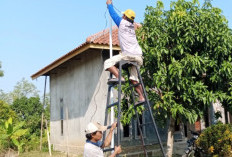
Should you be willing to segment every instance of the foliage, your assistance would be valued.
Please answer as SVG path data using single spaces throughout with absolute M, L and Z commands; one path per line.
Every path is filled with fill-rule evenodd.
M 29 81 L 24 78 L 21 81 L 17 82 L 17 83 L 14 87 L 14 89 L 12 93 L 11 91 L 11 95 L 13 99 L 13 101 L 17 99 L 19 99 L 23 97 L 28 97 L 26 98 L 33 97 L 39 97 L 38 91 L 39 92 L 34 84 L 30 83 Z
M 3 101 L 8 104 L 12 104 L 9 102 L 13 102 L 10 100 L 12 100 L 9 93 L 5 93 L 4 91 L 0 89 L 0 100 Z
M 28 81 L 23 79 L 17 83 L 13 91 L 9 93 L 5 93 L 0 89 L 0 123 L 2 127 L 0 127 L 0 152 L 8 152 L 9 149 L 19 150 L 20 152 L 25 151 L 29 151 L 38 150 L 40 145 L 40 138 L 41 116 L 42 112 L 44 112 L 45 117 L 48 121 L 50 118 L 50 110 L 49 97 L 50 96 L 46 95 L 45 100 L 45 106 L 43 106 L 38 95 L 38 91 L 34 85 Z M 22 130 L 27 130 L 25 134 L 16 140 L 9 140 L 8 138 L 4 138 L 7 132 L 5 126 L 5 121 L 12 117 L 14 121 L 12 124 L 13 128 L 17 129 L 18 128 Z M 43 131 L 42 146 L 42 151 L 47 151 L 47 136 L 46 131 Z M 15 137 L 13 136 L 7 136 L 10 137 Z
M 44 110 L 39 97 L 32 97 L 28 98 L 26 97 L 22 97 L 18 99 L 17 99 L 14 101 L 12 106 L 11 107 L 16 113 L 20 121 L 24 121 L 26 122 L 24 126 L 25 128 L 29 128 L 29 132 L 32 134 L 36 133 L 38 136 L 40 135 L 41 115 Z
M 202 132 L 200 136 L 197 140 L 196 142 L 197 146 L 202 148 L 204 151 L 213 156 L 232 156 L 232 128 L 231 124 L 225 124 L 219 123 L 209 127 Z
M 25 152 L 39 150 L 40 144 L 40 136 L 38 136 L 38 135 L 34 133 L 35 134 L 31 134 L 29 138 L 25 143 L 27 143 L 24 146 L 24 148 Z M 47 136 L 46 129 L 43 133 L 42 140 L 42 151 L 48 151 L 48 145 Z
M 129 104 L 133 104 L 133 98 L 134 100 L 135 98 L 135 103 L 136 102 L 138 101 L 136 97 L 135 97 L 136 91 L 135 93 L 134 87 L 131 91 L 129 88 L 131 88 L 127 77 L 125 77 L 126 80 L 124 86 L 122 86 L 122 90 L 124 95 L 124 99 L 123 97 L 121 104 L 122 102 L 121 110 L 122 114 L 121 118 L 121 122 L 124 126 L 125 125 L 130 123 L 132 118 L 135 118 L 136 111 L 135 113 L 134 106 Z M 139 114 L 142 114 L 143 109 L 144 111 L 144 106 L 138 106 L 137 109 L 136 109 Z M 117 107 L 115 107 L 115 112 L 117 115 Z M 132 90 L 133 91 L 133 94 L 132 94 Z M 122 74 L 125 75 L 125 73 Z M 133 97 L 133 96 L 134 93 L 134 98 Z
M 25 144 L 22 139 L 23 139 L 22 137 L 26 134 L 28 130 L 26 129 L 22 129 L 24 122 L 20 122 L 16 124 L 13 124 L 12 120 L 11 116 L 8 120 L 6 120 L 4 124 L 2 123 L 1 122 L 0 137 L 0 143 L 1 149 L 11 148 L 14 149 L 16 145 L 18 152 L 22 152 L 22 146 Z
M 6 102 L 11 105 L 12 104 L 14 100 L 24 97 L 28 97 L 26 98 L 33 97 L 39 97 L 39 92 L 34 84 L 30 83 L 29 81 L 24 78 L 22 78 L 22 80 L 17 82 L 15 86 L 14 85 L 14 90 L 12 92 L 6 93 L 2 90 L 0 90 L 0 100 L 2 100 Z
M 10 117 L 15 118 L 16 118 L 16 113 L 12 110 L 8 104 L 1 100 L 0 101 L 0 123 L 2 123 L 9 119 Z
M 232 67 L 231 61 L 232 47 L 232 31 L 229 29 L 227 19 L 221 14 L 221 10 L 212 6 L 207 0 L 201 8 L 198 0 L 189 1 L 179 0 L 175 2 L 171 2 L 170 10 L 164 11 L 162 1 L 158 1 L 156 7 L 148 6 L 146 9 L 145 18 L 141 28 L 137 32 L 139 42 L 144 52 L 144 64 L 141 70 L 149 97 L 154 103 L 154 109 L 161 120 L 166 120 L 170 114 L 175 119 L 192 123 L 196 121 L 198 117 L 202 115 L 204 110 L 213 102 L 217 99 L 222 102 L 226 102 L 227 106 L 231 106 L 232 82 L 232 75 L 231 71 Z
M 0 61 L 0 77 L 3 77 L 4 75 L 3 71 L 1 70 L 2 66 Z
M 44 110 L 43 107 L 40 101 L 39 97 L 33 97 L 29 98 L 23 97 L 19 99 L 15 100 L 11 106 L 5 103 L 1 103 L 1 100 L 0 103 L 0 112 L 4 113 L 0 116 L 0 121 L 5 121 L 3 120 L 10 116 L 8 115 L 12 115 L 15 117 L 14 124 L 15 127 L 25 130 L 27 130 L 25 134 L 21 137 L 20 136 L 20 141 L 14 140 L 10 140 L 10 143 L 8 139 L 9 138 L 5 138 L 1 137 L 1 143 L 0 148 L 6 150 L 10 148 L 11 149 L 16 149 L 17 146 L 18 151 L 22 152 L 23 151 L 28 151 L 37 150 L 39 149 L 40 141 L 41 116 L 42 112 L 45 112 L 45 116 L 48 117 L 50 116 L 49 110 L 49 106 L 48 104 Z M 43 146 L 43 151 L 47 151 L 47 141 L 46 130 L 43 134 L 43 138 L 42 142 Z M 4 135 L 5 130 L 8 130 L 3 128 L 0 128 L 0 135 Z

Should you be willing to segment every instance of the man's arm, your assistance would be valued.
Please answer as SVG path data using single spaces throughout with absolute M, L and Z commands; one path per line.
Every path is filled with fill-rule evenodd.
M 113 133 L 113 131 L 116 127 L 117 126 L 117 122 L 113 123 L 110 129 L 109 133 L 106 138 L 105 141 L 102 142 L 104 142 L 102 146 L 101 145 L 102 148 L 107 147 L 110 145 Z
M 106 4 L 107 2 L 107 5 L 110 15 L 115 23 L 116 23 L 116 24 L 119 28 L 120 23 L 122 19 L 123 18 L 119 16 L 114 9 L 112 4 L 112 0 L 107 0 Z
M 117 126 L 117 122 L 116 122 L 114 123 L 113 123 L 110 129 L 110 131 L 105 140 L 102 146 L 102 148 L 106 147 L 110 145 L 113 133 L 113 131 Z M 121 151 L 121 146 L 115 146 L 114 151 L 109 157 L 114 157 L 118 154 L 121 153 L 122 149 Z

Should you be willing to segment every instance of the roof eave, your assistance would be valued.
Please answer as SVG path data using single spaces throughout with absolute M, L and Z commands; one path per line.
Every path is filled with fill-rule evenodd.
M 82 46 L 75 49 L 66 54 L 53 62 L 40 70 L 31 76 L 32 80 L 33 80 L 41 76 L 46 76 L 52 70 L 62 64 L 75 56 L 76 56 L 80 54 L 88 49 L 92 48 L 95 49 L 104 49 L 108 50 L 110 49 L 109 45 L 98 44 L 88 43 L 84 43 Z M 116 50 L 120 51 L 121 50 L 119 46 L 113 46 L 113 50 Z

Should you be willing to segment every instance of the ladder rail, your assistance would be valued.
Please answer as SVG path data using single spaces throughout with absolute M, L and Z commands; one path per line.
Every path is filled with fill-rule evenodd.
M 150 114 L 150 116 L 154 125 L 153 125 L 156 132 L 156 133 L 159 143 L 162 153 L 164 157 L 166 156 L 165 153 L 161 139 L 159 135 L 156 123 L 154 118 L 152 112 L 151 108 L 150 103 L 149 101 L 146 101 L 147 107 Z M 143 83 L 141 75 L 137 66 L 136 67 L 136 68 L 140 82 L 143 90 L 143 95 L 144 93 L 145 100 L 148 100 L 148 97 Z
M 110 92 L 112 87 L 110 86 L 108 86 L 107 99 L 106 107 L 105 111 L 105 115 L 104 126 L 107 126 L 108 112 L 108 107 L 107 106 L 109 105 L 110 101 Z M 106 136 L 106 132 L 104 132 L 103 135 L 103 140 L 101 141 L 105 141 Z
M 128 74 L 129 87 L 131 91 L 132 96 L 133 106 L 135 110 L 138 127 L 140 135 L 140 139 L 143 147 L 144 153 L 145 156 L 148 157 L 148 155 L 142 129 L 145 125 L 140 123 L 139 115 L 137 109 L 138 106 L 143 105 L 148 112 L 149 116 L 150 115 L 154 129 L 156 133 L 161 150 L 164 157 L 165 157 L 165 153 L 164 150 L 158 131 L 156 124 L 148 98 L 142 79 L 138 66 L 136 62 L 126 61 L 127 60 L 122 60 L 118 62 L 119 75 L 118 82 L 117 87 L 118 85 L 118 102 L 116 102 L 112 104 L 110 104 L 110 95 L 111 87 L 112 89 L 115 85 L 116 84 L 112 85 L 108 84 L 107 104 L 106 109 L 105 116 L 105 120 L 104 124 L 105 126 L 107 125 L 108 113 L 108 109 L 111 108 L 117 104 L 118 115 L 117 118 L 117 130 L 116 134 L 117 140 L 117 145 L 118 147 L 121 143 L 121 127 L 120 123 L 121 117 L 121 100 L 122 84 L 121 80 L 122 76 L 122 69 L 126 67 Z M 139 105 L 135 105 L 135 94 L 133 88 L 137 86 L 140 85 L 142 86 L 143 96 L 144 94 L 145 101 L 144 103 Z M 134 85 L 134 84 L 130 82 L 129 78 L 129 74 L 128 67 L 132 65 L 136 67 L 136 69 L 138 76 L 140 82 Z M 104 132 L 103 137 L 103 141 L 105 140 L 106 132 Z M 110 78 L 112 78 L 112 74 L 111 73 Z M 118 157 L 119 155 L 117 154 L 116 156 Z M 112 149 L 114 148 L 109 148 Z
M 140 123 L 139 116 L 137 111 L 137 107 L 135 107 L 135 95 L 133 90 L 133 86 L 130 86 L 132 96 L 132 99 L 135 112 L 136 112 L 137 122 L 139 126 L 138 129 L 139 127 L 140 138 L 142 145 L 145 157 L 146 156 L 148 156 L 147 151 L 145 147 L 145 143 L 144 138 L 141 127 L 140 128 Z M 128 78 L 129 78 L 130 75 L 128 69 L 127 72 Z M 129 79 L 128 79 L 129 83 L 129 85 L 131 85 L 132 84 Z

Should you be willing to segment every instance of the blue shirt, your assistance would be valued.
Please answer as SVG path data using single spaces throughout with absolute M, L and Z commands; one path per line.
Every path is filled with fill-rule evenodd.
M 108 8 L 110 15 L 117 26 L 119 27 L 120 23 L 122 19 L 123 18 L 119 16 L 114 9 L 112 4 L 110 4 L 109 3 Z
M 86 143 L 90 143 L 98 147 L 100 147 L 104 144 L 103 143 L 102 141 L 97 141 L 96 143 L 89 140 L 86 140 Z
M 108 7 L 109 12 L 111 17 L 118 27 L 118 37 L 121 50 L 122 54 L 124 55 L 133 56 L 137 56 L 141 57 L 142 55 L 142 50 L 138 43 L 136 36 L 134 25 L 134 24 L 124 19 L 117 14 L 114 9 L 112 4 L 109 4 Z

